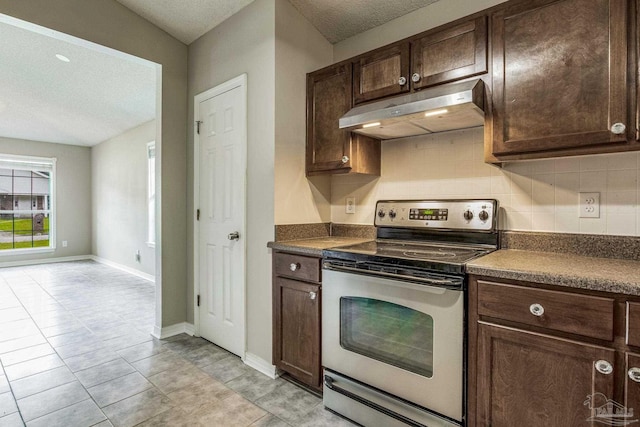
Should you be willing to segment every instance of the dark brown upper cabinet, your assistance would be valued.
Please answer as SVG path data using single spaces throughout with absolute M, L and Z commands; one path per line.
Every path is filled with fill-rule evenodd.
M 356 58 L 353 62 L 354 83 L 353 88 L 354 104 L 356 104 L 403 93 L 480 74 L 487 72 L 487 16 L 482 16 L 465 22 L 441 27 L 427 32 L 412 39 L 381 48 Z
M 410 58 L 408 41 L 400 44 L 395 45 L 375 51 L 362 57 L 353 63 L 354 82 L 353 89 L 354 102 L 355 104 L 392 95 L 408 92 L 410 88 L 409 79 L 409 64 Z
M 596 153 L 631 149 L 627 142 L 635 132 L 628 106 L 627 56 L 628 4 L 627 0 L 526 0 L 507 3 L 506 7 L 494 13 L 492 17 L 493 100 L 492 153 L 499 160 L 519 159 Z
M 352 106 L 352 63 L 340 63 L 307 75 L 307 125 L 306 172 L 307 176 L 322 174 L 338 174 L 355 173 L 380 175 L 380 141 L 338 129 L 338 121 Z
M 414 89 L 419 89 L 438 84 L 444 83 L 487 72 L 487 16 L 482 16 L 450 28 L 427 35 L 411 42 L 412 65 L 410 78 Z

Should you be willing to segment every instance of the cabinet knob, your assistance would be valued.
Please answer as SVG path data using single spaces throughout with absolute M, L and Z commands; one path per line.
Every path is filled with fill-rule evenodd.
M 407 82 L 407 81 L 406 77 L 403 76 L 398 79 L 398 83 L 400 86 L 404 86 Z
M 633 367 L 628 370 L 628 376 L 632 381 L 636 382 L 640 382 L 640 368 L 636 367 Z
M 297 271 L 301 266 L 299 263 L 291 263 L 289 269 L 293 272 Z
M 620 135 L 625 133 L 626 127 L 623 123 L 618 122 L 618 123 L 613 124 L 611 127 L 611 131 L 613 134 Z
M 595 368 L 599 373 L 607 375 L 612 373 L 613 371 L 613 367 L 611 363 L 605 360 L 599 360 L 595 362 Z
M 542 316 L 544 313 L 544 308 L 541 304 L 535 303 L 530 306 L 530 312 L 535 316 Z
M 348 156 L 344 156 L 341 158 L 341 162 L 344 164 L 348 163 L 350 159 L 349 158 Z
M 411 80 L 415 83 L 419 82 L 421 79 L 421 77 L 419 73 L 414 73 L 411 78 Z
M 316 292 L 309 292 L 309 297 L 311 300 L 315 300 L 317 296 Z

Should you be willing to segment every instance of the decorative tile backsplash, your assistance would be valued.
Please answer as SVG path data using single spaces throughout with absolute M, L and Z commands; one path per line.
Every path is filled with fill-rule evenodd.
M 500 228 L 506 230 L 622 235 L 640 235 L 640 211 L 638 207 L 638 153 L 634 152 L 507 163 L 501 168 L 485 164 L 483 160 L 483 127 L 399 140 L 382 142 L 382 177 L 352 176 L 336 176 L 332 178 L 331 201 L 331 222 L 336 223 L 373 224 L 374 204 L 378 199 L 490 198 L 498 199 L 501 207 Z M 579 192 L 600 192 L 600 218 L 579 218 Z M 345 197 L 356 197 L 356 214 L 345 214 Z

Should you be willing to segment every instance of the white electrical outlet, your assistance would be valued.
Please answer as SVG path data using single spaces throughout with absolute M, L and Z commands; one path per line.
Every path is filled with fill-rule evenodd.
M 63 240 L 62 243 L 62 247 L 66 247 L 68 246 L 68 242 L 67 240 Z
M 345 212 L 348 214 L 355 214 L 356 212 L 356 206 L 355 197 L 347 197 L 346 199 Z
M 579 195 L 580 200 L 579 201 L 579 218 L 600 218 L 600 192 L 586 193 L 580 192 Z

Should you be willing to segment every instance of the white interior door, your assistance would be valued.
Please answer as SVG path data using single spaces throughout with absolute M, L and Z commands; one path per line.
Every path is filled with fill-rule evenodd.
M 235 79 L 205 93 L 200 99 L 196 98 L 196 117 L 199 122 L 199 201 L 200 217 L 198 231 L 198 276 L 200 301 L 199 312 L 199 332 L 200 336 L 242 357 L 245 349 L 245 228 L 246 146 L 246 85 L 242 84 L 244 79 Z M 240 84 L 233 84 L 235 80 L 240 80 Z

